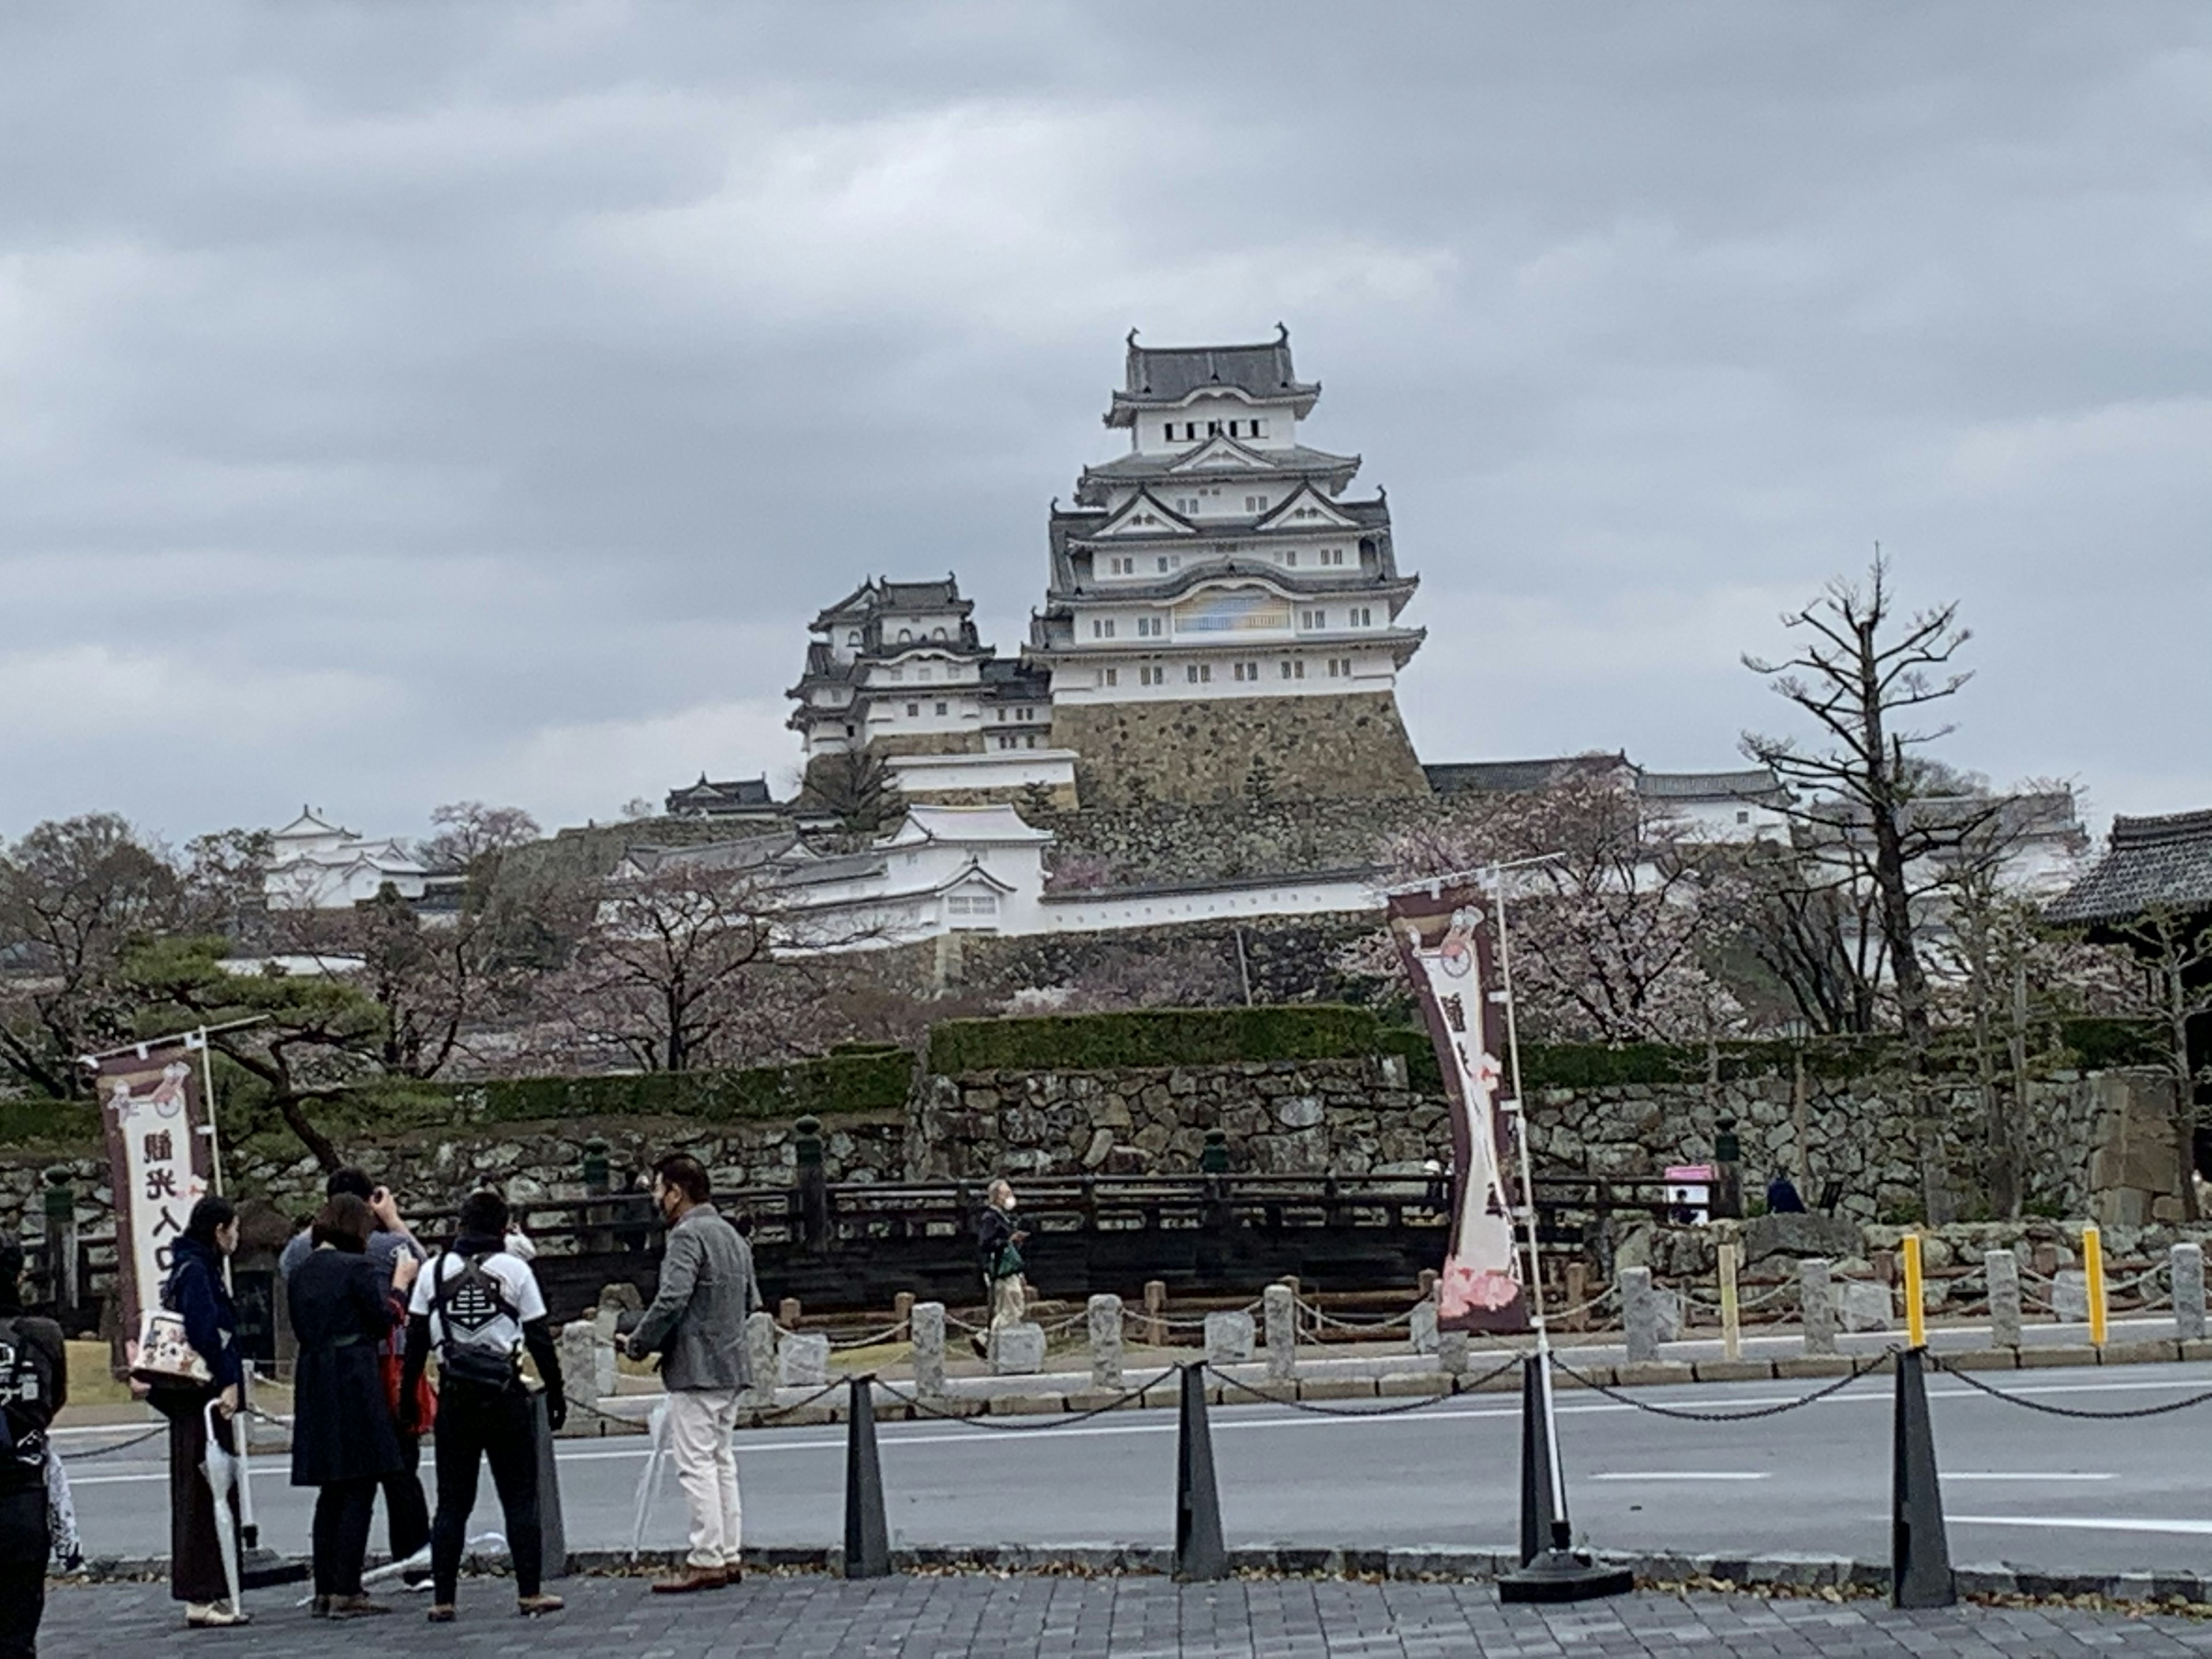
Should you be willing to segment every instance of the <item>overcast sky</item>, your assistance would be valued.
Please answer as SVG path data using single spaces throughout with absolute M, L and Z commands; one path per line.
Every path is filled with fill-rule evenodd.
M 167 5 L 0 9 L 0 831 L 106 807 L 174 839 L 319 806 L 363 832 L 420 834 L 433 805 L 473 796 L 572 823 L 696 777 L 796 772 L 784 711 L 812 613 L 868 574 L 959 575 L 990 640 L 1012 650 L 1043 590 L 1047 502 L 1127 441 L 1099 424 L 1129 326 L 1156 344 L 1262 339 L 1287 322 L 1302 375 L 1326 386 L 1309 439 L 1365 457 L 1361 486 L 1387 486 L 1427 642 L 1401 684 L 1418 747 L 1431 761 L 1620 748 L 1654 768 L 1728 767 L 1743 728 L 1788 723 L 1737 657 L 1782 644 L 1777 615 L 1883 543 L 1911 599 L 1959 599 L 1977 636 L 1950 759 L 1996 779 L 2070 775 L 2104 816 L 2212 805 L 2212 9 L 2201 4 L 1271 4 Z

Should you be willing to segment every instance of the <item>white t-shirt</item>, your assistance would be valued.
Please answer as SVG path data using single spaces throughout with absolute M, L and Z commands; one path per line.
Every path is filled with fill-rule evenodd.
M 531 1267 L 516 1256 L 501 1249 L 478 1258 L 484 1273 L 499 1283 L 508 1312 L 490 1305 L 489 1297 L 471 1294 L 472 1286 L 445 1294 L 446 1311 L 453 1316 L 455 1341 L 469 1346 L 483 1346 L 501 1352 L 514 1352 L 522 1345 L 521 1324 L 547 1316 L 547 1309 Z M 447 1341 L 444 1316 L 433 1308 L 433 1284 L 456 1278 L 463 1272 L 466 1259 L 449 1249 L 435 1256 L 419 1273 L 412 1288 L 410 1313 L 429 1316 L 433 1346 L 441 1351 Z

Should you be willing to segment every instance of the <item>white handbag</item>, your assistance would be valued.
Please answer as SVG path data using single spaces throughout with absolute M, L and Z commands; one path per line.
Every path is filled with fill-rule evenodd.
M 214 1381 L 209 1365 L 189 1341 L 181 1314 L 159 1306 L 147 1310 L 143 1315 L 139 1339 L 131 1368 L 131 1377 L 151 1387 L 209 1387 Z

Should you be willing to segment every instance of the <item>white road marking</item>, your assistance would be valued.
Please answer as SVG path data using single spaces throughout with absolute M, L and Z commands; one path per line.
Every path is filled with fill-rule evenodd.
M 2181 1518 L 2166 1519 L 2118 1517 L 1962 1516 L 1953 1514 L 1945 1516 L 1946 1523 L 2087 1531 L 2134 1532 L 2191 1535 L 2212 1535 L 2212 1519 Z
M 2113 1480 L 2117 1476 L 2111 1473 L 2076 1472 L 1951 1472 L 1939 1469 L 1939 1481 L 1946 1485 L 1956 1482 L 2098 1482 Z
M 1585 1475 L 1582 1479 L 1593 1482 L 1743 1482 L 1766 1480 L 1771 1476 L 1764 1472 L 1681 1471 L 1645 1471 L 1642 1472 L 1613 1472 Z

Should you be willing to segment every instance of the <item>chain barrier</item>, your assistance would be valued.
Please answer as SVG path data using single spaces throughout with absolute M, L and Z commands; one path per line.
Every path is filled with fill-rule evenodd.
M 1886 1363 L 1889 1357 L 1886 1352 L 1854 1364 L 1849 1374 L 1804 1396 L 1774 1405 L 1737 1412 L 1707 1412 L 1658 1406 L 1640 1399 L 1575 1369 L 1553 1352 L 1552 1364 L 1566 1376 L 1607 1398 L 1653 1415 L 1679 1420 L 1712 1424 L 1749 1421 L 1781 1415 L 1834 1395 Z
M 842 1339 L 832 1337 L 829 1344 L 833 1352 L 878 1346 L 884 1343 L 899 1340 L 902 1333 L 908 1329 L 904 1322 L 895 1322 L 880 1331 L 865 1333 L 860 1335 Z
M 893 1400 L 908 1406 L 920 1417 L 995 1431 L 1041 1432 L 1068 1428 L 1124 1407 L 1175 1375 L 1178 1368 L 1170 1365 L 1146 1382 L 1127 1389 L 1108 1401 L 1078 1413 L 1024 1421 L 1012 1418 L 942 1410 L 924 1399 L 918 1392 L 909 1393 L 872 1376 L 866 1379 L 872 1386 L 880 1387 Z
M 1202 1368 L 1225 1386 L 1263 1403 L 1285 1407 L 1310 1415 L 1335 1418 L 1389 1417 L 1430 1409 L 1462 1395 L 1479 1391 L 1482 1386 L 1523 1364 L 1527 1355 L 1517 1352 L 1498 1366 L 1473 1378 L 1453 1376 L 1450 1390 L 1386 1407 L 1327 1407 L 1313 1402 L 1278 1397 L 1218 1370 L 1209 1363 Z
M 2109 1411 L 2100 1411 L 2059 1406 L 2009 1394 L 1980 1380 L 1967 1370 L 1953 1365 L 1932 1350 L 1926 1355 L 1932 1366 L 1976 1390 L 2014 1406 L 2051 1416 L 2092 1421 L 2122 1421 L 2166 1415 L 2212 1401 L 2212 1390 L 2205 1390 L 2181 1400 L 2150 1406 Z
M 108 1455 L 141 1444 L 167 1433 L 167 1425 L 164 1424 L 147 1430 L 124 1441 L 82 1451 L 64 1451 L 56 1447 L 57 1455 L 66 1464 Z

